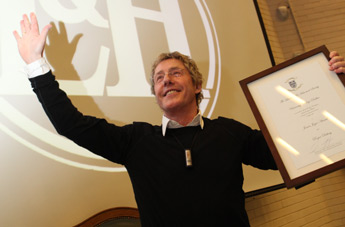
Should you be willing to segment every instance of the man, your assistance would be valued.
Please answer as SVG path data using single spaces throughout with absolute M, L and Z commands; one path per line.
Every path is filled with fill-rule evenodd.
M 263 169 L 276 169 L 276 166 L 261 132 L 252 129 L 234 120 L 220 117 L 213 120 L 202 117 L 198 110 L 198 106 L 202 97 L 202 77 L 194 61 L 178 52 L 169 53 L 160 55 L 152 67 L 152 91 L 164 114 L 161 126 L 155 126 L 148 123 L 138 122 L 121 127 L 108 123 L 104 120 L 89 116 L 85 116 L 76 109 L 63 91 L 59 89 L 58 84 L 42 56 L 47 34 L 51 25 L 45 26 L 40 35 L 36 17 L 31 13 L 31 23 L 25 14 L 21 23 L 22 38 L 15 30 L 14 35 L 17 41 L 20 54 L 27 65 L 29 77 L 35 92 L 48 116 L 58 132 L 89 150 L 110 160 L 125 165 L 131 179 L 143 226 L 250 226 L 244 206 L 242 163 L 251 165 Z M 335 52 L 331 53 L 330 69 L 337 72 L 344 71 L 345 61 Z

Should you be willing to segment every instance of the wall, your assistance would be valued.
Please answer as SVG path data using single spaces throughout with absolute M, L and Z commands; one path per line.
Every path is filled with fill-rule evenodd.
M 301 41 L 297 26 L 290 10 L 288 10 L 287 18 L 282 18 L 278 12 L 277 7 L 282 5 L 287 7 L 288 3 L 287 0 L 280 1 L 274 0 L 258 0 L 259 7 L 260 9 L 270 44 L 275 61 L 276 65 L 286 60 L 291 58 L 299 53 L 304 52 L 304 47 Z
M 328 0 L 308 0 L 302 1 L 294 0 L 290 0 L 289 3 L 299 31 L 301 39 L 305 47 L 306 51 L 321 45 L 326 45 L 329 50 L 336 50 L 343 55 L 345 54 L 345 14 L 345 2 L 340 0 L 326 1 Z
M 285 58 L 283 54 L 283 51 L 280 45 L 280 41 L 277 33 L 275 27 L 275 23 L 274 25 L 275 20 L 273 20 L 272 11 L 270 8 L 270 6 L 267 1 L 257 1 L 259 6 L 261 16 L 264 24 L 264 28 L 263 28 L 266 32 L 269 40 L 269 44 L 271 48 L 272 53 L 274 57 L 275 62 L 280 62 L 284 61 Z
M 324 44 L 331 50 L 338 50 L 343 56 L 345 53 L 345 36 L 344 21 L 345 13 L 344 9 L 345 5 L 345 1 L 311 0 L 302 1 L 298 0 L 283 1 L 277 0 L 264 0 L 259 2 L 260 7 L 276 62 L 276 64 L 292 57 L 299 52 L 308 50 Z M 341 169 L 331 174 L 321 177 L 314 182 L 298 190 L 292 189 L 282 189 L 252 197 L 246 199 L 246 205 L 252 226 L 282 226 L 286 227 L 307 226 L 345 226 L 345 169 Z M 277 16 L 277 6 L 289 4 L 290 9 L 287 20 L 283 20 Z
M 345 54 L 345 26 L 344 22 L 345 14 L 344 10 L 345 2 L 340 0 L 329 1 L 325 0 L 306 0 L 302 1 L 296 0 L 257 0 L 262 16 L 276 63 L 289 59 L 299 54 L 322 45 L 326 45 L 329 50 L 336 50 L 343 55 Z M 287 18 L 282 18 L 277 9 L 280 6 L 288 6 Z
M 345 226 L 345 169 L 343 169 L 320 178 L 314 182 L 299 189 L 282 189 L 246 199 L 246 207 L 252 227 L 261 226 L 287 227 L 308 226 L 312 227 L 317 226 Z

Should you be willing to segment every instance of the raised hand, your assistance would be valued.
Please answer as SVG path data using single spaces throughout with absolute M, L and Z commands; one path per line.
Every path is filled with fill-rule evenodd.
M 22 35 L 21 37 L 16 30 L 13 33 L 17 41 L 18 49 L 21 56 L 24 61 L 29 64 L 39 59 L 43 56 L 43 52 L 46 41 L 46 39 L 48 32 L 52 26 L 49 24 L 44 27 L 40 34 L 38 24 L 36 16 L 33 12 L 30 15 L 31 24 L 27 15 L 23 15 L 23 19 L 20 22 L 20 24 Z

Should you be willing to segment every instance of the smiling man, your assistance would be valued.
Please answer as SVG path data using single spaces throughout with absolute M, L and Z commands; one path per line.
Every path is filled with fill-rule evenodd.
M 163 113 L 162 125 L 153 125 L 143 122 L 137 122 L 123 126 L 111 124 L 102 119 L 84 115 L 75 108 L 65 92 L 61 90 L 42 54 L 50 25 L 45 26 L 40 35 L 35 14 L 31 14 L 31 23 L 25 14 L 21 23 L 22 36 L 14 32 L 21 57 L 27 64 L 27 70 L 33 89 L 56 130 L 79 145 L 109 160 L 125 166 L 131 179 L 140 215 L 142 226 L 250 226 L 244 205 L 242 163 L 263 169 L 275 169 L 277 168 L 261 132 L 250 128 L 234 120 L 221 117 L 212 120 L 203 117 L 198 109 L 202 96 L 202 77 L 194 61 L 187 56 L 174 52 L 160 55 L 153 65 L 151 78 L 152 84 L 151 88 Z M 331 53 L 330 69 L 344 71 L 345 61 L 335 52 Z
M 156 98 L 158 104 L 163 111 L 166 117 L 177 122 L 181 125 L 185 126 L 192 121 L 197 113 L 199 104 L 202 98 L 202 76 L 193 60 L 177 52 L 172 52 L 174 53 L 161 54 L 152 66 L 151 85 L 151 89 Z

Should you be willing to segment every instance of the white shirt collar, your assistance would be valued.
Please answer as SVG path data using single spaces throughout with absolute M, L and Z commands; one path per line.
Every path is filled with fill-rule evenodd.
M 167 116 L 163 115 L 162 120 L 162 132 L 163 136 L 165 136 L 167 127 L 168 128 L 181 128 L 186 126 L 184 126 L 180 125 L 179 123 L 166 117 Z M 200 126 L 202 130 L 204 126 L 204 123 L 201 112 L 199 111 L 197 115 L 194 118 L 194 119 L 185 127 L 192 126 L 196 126 L 200 125 Z

